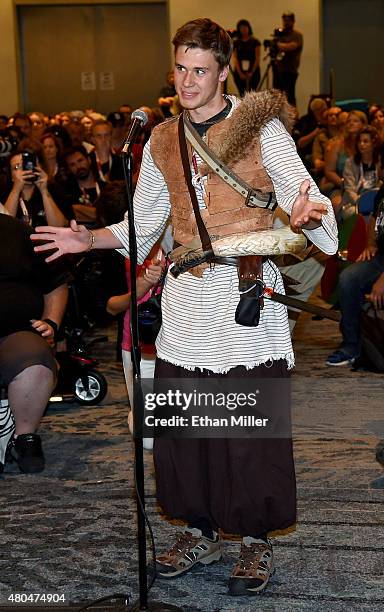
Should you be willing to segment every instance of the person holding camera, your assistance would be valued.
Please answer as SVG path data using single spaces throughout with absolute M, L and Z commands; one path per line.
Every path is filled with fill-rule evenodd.
M 234 62 L 234 69 L 233 76 L 240 95 L 243 96 L 246 91 L 256 90 L 260 79 L 260 52 L 261 44 L 259 40 L 253 37 L 253 32 L 249 21 L 243 19 L 238 22 L 236 27 L 237 37 L 234 42 L 233 58 Z
M 12 188 L 4 204 L 5 209 L 11 216 L 20 218 L 34 227 L 45 221 L 59 227 L 68 226 L 68 220 L 71 216 L 69 209 L 67 212 L 57 205 L 48 188 L 48 175 L 44 171 L 37 160 L 36 156 L 28 151 L 21 152 L 15 152 L 10 156 L 9 161 L 12 183 Z
M 279 54 L 273 64 L 273 87 L 281 90 L 286 93 L 288 101 L 291 105 L 296 106 L 295 88 L 303 45 L 303 36 L 299 31 L 294 30 L 295 16 L 293 12 L 287 12 L 282 15 L 283 29 L 278 31 L 278 37 L 276 44 Z

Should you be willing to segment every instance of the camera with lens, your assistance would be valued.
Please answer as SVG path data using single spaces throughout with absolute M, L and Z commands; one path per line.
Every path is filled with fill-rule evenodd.
M 7 157 L 11 153 L 17 148 L 18 142 L 17 138 L 7 129 L 0 131 L 0 157 Z
M 263 45 L 265 50 L 267 50 L 271 60 L 276 60 L 280 59 L 279 56 L 280 52 L 277 44 L 284 34 L 283 30 L 280 28 L 275 28 L 271 36 L 263 41 Z
M 235 39 L 239 37 L 239 33 L 237 29 L 228 29 L 227 31 L 226 29 L 227 34 L 231 37 L 229 38 Z

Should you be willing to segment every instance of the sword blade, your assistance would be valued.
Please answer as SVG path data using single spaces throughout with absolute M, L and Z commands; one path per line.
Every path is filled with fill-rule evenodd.
M 341 316 L 341 312 L 330 309 L 325 308 L 304 302 L 295 298 L 284 295 L 279 293 L 273 292 L 272 296 L 263 295 L 264 299 L 270 299 L 277 302 L 285 305 L 291 307 L 314 314 L 319 315 L 325 318 L 332 320 L 336 322 L 340 322 Z

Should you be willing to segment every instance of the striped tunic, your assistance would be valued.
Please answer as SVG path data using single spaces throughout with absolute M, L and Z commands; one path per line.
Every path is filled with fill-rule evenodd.
M 236 366 L 243 365 L 248 369 L 273 360 L 285 359 L 290 369 L 295 363 L 288 323 L 286 307 L 270 300 L 265 300 L 258 327 L 245 327 L 235 323 L 235 312 L 239 299 L 237 269 L 230 266 L 217 265 L 210 269 L 205 270 L 202 278 L 197 278 L 189 273 L 182 274 L 176 279 L 168 273 L 162 299 L 163 324 L 156 342 L 157 354 L 161 359 L 190 370 L 202 368 L 218 373 L 224 373 Z M 337 229 L 331 202 L 321 194 L 299 158 L 294 142 L 279 119 L 275 118 L 262 128 L 260 138 L 263 164 L 273 183 L 277 202 L 284 211 L 289 214 L 303 179 L 311 180 L 310 199 L 327 204 L 328 213 L 323 219 L 322 226 L 314 230 L 304 232 L 311 241 L 328 255 L 337 251 Z M 160 238 L 170 216 L 170 205 L 168 191 L 162 175 L 153 160 L 148 142 L 144 150 L 140 175 L 134 198 L 134 210 L 139 262 L 143 261 L 156 241 Z M 284 289 L 280 273 L 272 262 L 268 261 L 263 264 L 263 278 L 266 285 L 283 294 Z M 126 219 L 120 223 L 107 227 L 124 246 L 119 250 L 125 257 L 129 256 L 128 225 Z M 205 204 L 200 196 L 199 203 L 202 208 Z

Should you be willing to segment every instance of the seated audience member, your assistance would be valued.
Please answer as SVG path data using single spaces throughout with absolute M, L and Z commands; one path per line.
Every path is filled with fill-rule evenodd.
M 368 118 L 370 123 L 371 123 L 372 115 L 380 108 L 382 108 L 381 105 L 376 102 L 374 102 L 370 104 L 368 108 Z
M 47 128 L 45 133 L 49 133 L 53 134 L 56 139 L 57 139 L 60 150 L 63 151 L 71 147 L 72 146 L 71 139 L 65 127 L 58 125 L 52 125 Z
M 90 152 L 90 157 L 94 173 L 100 180 L 105 181 L 124 180 L 124 174 L 122 162 L 119 156 L 115 154 L 112 148 L 112 133 L 113 129 L 111 124 L 105 120 L 100 120 L 93 123 L 92 130 L 91 140 L 94 146 L 94 150 Z
M 12 186 L 8 196 L 4 203 L 5 208 L 11 216 L 21 218 L 27 223 L 34 227 L 38 225 L 51 224 L 59 227 L 67 225 L 71 217 L 71 209 L 62 201 L 56 203 L 57 193 L 53 193 L 52 186 L 48 186 L 48 178 L 38 161 L 36 167 L 32 170 L 23 170 L 22 153 L 15 152 L 11 155 L 9 160 Z
M 337 118 L 341 110 L 340 108 L 335 106 L 328 109 L 324 112 L 324 127 L 317 135 L 314 140 L 312 150 L 312 161 L 315 175 L 317 179 L 323 176 L 324 172 L 326 148 L 331 138 L 335 137 L 338 133 Z
M 151 112 L 153 117 L 153 125 L 152 129 L 157 125 L 163 122 L 165 119 L 164 115 L 160 107 L 156 106 L 151 108 Z
M 308 113 L 300 118 L 295 124 L 292 135 L 296 143 L 297 149 L 300 156 L 307 168 L 310 169 L 313 167 L 312 154 L 312 149 L 315 138 L 323 129 L 325 125 L 324 114 L 328 107 L 326 101 L 322 98 L 314 98 L 310 103 L 308 109 Z
M 337 136 L 330 141 L 326 150 L 324 172 L 325 178 L 331 187 L 327 194 L 330 198 L 336 212 L 337 212 L 341 204 L 344 185 L 343 175 L 345 163 L 348 157 L 354 156 L 356 152 L 356 137 L 360 130 L 367 125 L 367 118 L 364 112 L 353 110 L 348 114 L 348 118 L 343 131 Z
M 91 143 L 93 121 L 91 117 L 87 114 L 85 114 L 81 119 L 80 121 L 83 127 L 84 131 L 84 140 L 87 142 Z
M 40 140 L 47 126 L 45 114 L 36 111 L 35 112 L 29 113 L 29 117 L 32 123 L 32 129 L 31 136 L 33 139 Z
M 126 127 L 129 127 L 131 120 L 132 109 L 131 105 L 127 104 L 122 104 L 117 111 L 123 115 Z
M 15 435 L 8 445 L 9 455 L 17 462 L 21 472 L 32 473 L 43 471 L 45 463 L 40 437 L 36 432 L 55 384 L 57 368 L 50 345 L 54 340 L 55 334 L 64 314 L 67 298 L 67 287 L 68 275 L 62 264 L 51 266 L 35 253 L 30 238 L 30 229 L 23 223 L 5 214 L 0 214 L 0 383 L 7 388 L 9 405 L 15 420 Z
M 174 85 L 174 74 L 173 70 L 167 71 L 166 80 L 166 85 L 161 89 L 159 93 L 158 104 L 165 118 L 172 116 L 171 108 L 173 104 L 174 96 L 176 95 L 176 91 Z
M 94 204 L 105 184 L 93 171 L 91 160 L 86 150 L 81 146 L 76 146 L 64 152 L 64 160 L 66 164 L 68 175 L 68 179 L 63 186 L 66 204 L 72 206 L 73 214 L 78 222 L 89 224 L 95 223 L 96 219 L 96 209 Z
M 65 128 L 70 137 L 72 146 L 82 146 L 88 153 L 93 150 L 94 146 L 90 143 L 86 141 L 85 136 L 85 132 L 83 124 L 81 123 L 81 119 L 85 114 L 80 111 L 71 111 L 69 114 L 70 119 L 69 123 L 65 125 Z
M 356 144 L 356 152 L 354 156 L 347 159 L 345 165 L 343 174 L 344 182 L 344 190 L 343 203 L 356 204 L 361 194 L 369 190 L 375 189 L 379 187 L 381 171 L 380 162 L 380 156 L 381 142 L 377 130 L 371 126 L 367 126 L 358 133 Z
M 22 138 L 30 138 L 32 131 L 32 122 L 29 116 L 18 113 L 16 113 L 13 117 L 12 125 L 19 130 Z
M 368 245 L 356 262 L 348 267 L 341 273 L 339 281 L 339 299 L 341 314 L 340 330 L 342 335 L 342 342 L 340 348 L 330 355 L 325 363 L 330 366 L 352 365 L 360 352 L 360 323 L 361 305 L 367 297 L 373 304 L 375 308 L 384 308 L 384 187 L 379 190 L 375 203 L 375 210 L 370 220 L 368 241 Z
M 370 124 L 377 129 L 380 138 L 384 143 L 384 110 L 380 107 L 378 107 L 370 116 Z
M 8 117 L 5 115 L 0 115 L 0 132 L 6 129 L 8 124 Z
M 117 111 L 109 113 L 107 117 L 107 121 L 112 125 L 112 130 L 111 145 L 114 152 L 118 155 L 120 154 L 127 132 L 125 124 L 125 119 L 123 114 Z
M 152 131 L 156 124 L 156 119 L 153 113 L 151 108 L 147 106 L 141 106 L 140 109 L 146 113 L 148 121 L 142 128 L 139 134 L 137 139 L 142 145 L 144 147 L 150 137 Z
M 69 112 L 66 112 L 64 111 L 60 113 L 59 116 L 60 125 L 65 128 L 71 123 L 71 117 Z
M 44 133 L 41 139 L 42 149 L 41 153 L 42 157 L 42 164 L 44 169 L 48 176 L 49 181 L 62 181 L 66 180 L 66 172 L 61 157 L 61 149 L 59 140 L 51 133 Z

